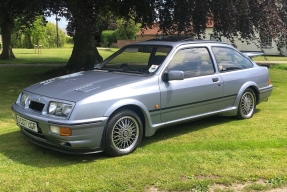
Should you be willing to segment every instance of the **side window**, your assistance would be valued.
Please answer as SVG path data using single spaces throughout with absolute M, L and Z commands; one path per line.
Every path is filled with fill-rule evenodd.
M 188 78 L 201 76 L 214 74 L 215 70 L 208 51 L 207 48 L 187 48 L 189 49 L 184 49 L 177 52 L 171 61 L 168 66 L 168 70 L 176 70 L 183 71 L 184 73 L 184 78 Z
M 225 72 L 235 70 L 239 70 L 248 68 L 252 68 L 253 66 L 252 62 L 246 58 L 238 52 L 237 51 L 230 48 L 224 47 L 212 47 L 219 69 L 220 72 Z

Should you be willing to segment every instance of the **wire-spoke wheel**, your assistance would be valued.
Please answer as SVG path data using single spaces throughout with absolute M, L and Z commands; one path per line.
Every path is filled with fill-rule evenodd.
M 117 113 L 111 117 L 107 124 L 106 128 L 105 137 L 106 138 L 105 143 L 105 150 L 109 155 L 114 156 L 126 155 L 134 151 L 140 143 L 142 138 L 143 133 L 142 124 L 140 119 L 137 114 L 132 111 L 128 110 L 122 110 Z
M 240 119 L 247 119 L 252 117 L 254 113 L 256 106 L 256 98 L 253 90 L 249 88 L 245 90 L 240 99 L 238 107 L 237 117 Z

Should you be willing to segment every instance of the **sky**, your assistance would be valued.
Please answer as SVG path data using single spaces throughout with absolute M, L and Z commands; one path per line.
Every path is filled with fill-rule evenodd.
M 61 19 L 60 20 L 58 23 L 59 28 L 61 28 L 65 29 L 68 23 L 68 22 L 65 18 L 57 17 Z M 53 23 L 56 24 L 55 15 L 50 16 L 52 17 L 48 17 L 46 18 L 47 20 L 48 21 Z

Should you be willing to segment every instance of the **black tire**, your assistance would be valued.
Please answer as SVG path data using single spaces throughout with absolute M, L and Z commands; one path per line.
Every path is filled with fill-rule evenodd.
M 256 107 L 256 97 L 254 92 L 251 88 L 247 88 L 243 93 L 241 97 L 238 105 L 237 118 L 240 119 L 247 119 L 252 117 L 255 111 Z
M 139 145 L 142 139 L 143 133 L 143 126 L 141 120 L 137 114 L 131 110 L 125 109 L 126 110 L 121 110 L 112 115 L 106 124 L 104 136 L 105 140 L 105 147 L 104 152 L 111 156 L 119 156 L 126 155 L 133 152 Z

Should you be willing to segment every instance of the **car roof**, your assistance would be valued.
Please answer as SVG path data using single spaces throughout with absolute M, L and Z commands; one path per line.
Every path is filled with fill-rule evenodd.
M 228 44 L 216 41 L 204 40 L 196 40 L 192 39 L 188 38 L 190 39 L 185 39 L 177 41 L 172 40 L 158 39 L 154 39 L 141 42 L 134 43 L 131 45 L 160 45 L 171 46 L 176 47 L 180 45 L 191 44 L 215 44 L 228 45 Z

